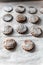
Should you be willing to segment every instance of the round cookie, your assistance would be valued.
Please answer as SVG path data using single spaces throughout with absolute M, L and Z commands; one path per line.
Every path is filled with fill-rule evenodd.
M 19 26 L 18 24 L 17 31 L 18 33 L 22 34 L 26 33 L 27 29 L 27 27 L 25 25 L 21 24 Z
M 3 16 L 3 20 L 6 22 L 8 22 L 12 21 L 13 17 L 11 14 L 6 14 Z
M 11 12 L 13 9 L 13 7 L 9 5 L 8 5 L 4 7 L 4 11 L 9 12 Z
M 13 28 L 9 25 L 5 25 L 7 26 L 4 26 L 3 33 L 6 35 L 8 35 L 12 33 L 13 32 Z
M 18 7 L 14 10 L 19 13 L 23 13 L 25 10 L 24 6 L 16 6 Z
M 37 11 L 37 9 L 32 6 L 30 6 L 28 12 L 31 14 L 35 14 Z
M 29 18 L 29 22 L 33 23 L 33 24 L 38 22 L 39 21 L 39 17 L 36 15 L 30 15 Z
M 15 40 L 13 39 L 8 38 L 4 40 L 4 45 L 5 49 L 10 50 L 14 49 L 16 46 L 17 45 Z
M 22 48 L 27 51 L 29 51 L 33 49 L 34 47 L 34 43 L 30 40 L 25 40 L 23 44 L 22 43 Z
M 41 6 L 40 11 L 43 15 L 43 7 L 42 8 Z
M 41 35 L 42 33 L 42 32 L 41 28 L 40 28 L 36 26 L 32 26 L 30 31 L 33 36 L 37 36 L 36 37 Z
M 19 14 L 18 16 L 17 14 L 16 21 L 20 23 L 24 23 L 26 21 L 27 17 L 25 15 Z

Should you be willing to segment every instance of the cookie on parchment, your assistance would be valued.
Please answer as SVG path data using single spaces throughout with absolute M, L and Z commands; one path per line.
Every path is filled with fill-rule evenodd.
M 42 13 L 43 15 L 43 7 L 40 8 L 40 13 Z
M 16 16 L 16 21 L 20 23 L 22 23 L 26 22 L 27 18 L 25 15 L 20 14 Z
M 38 26 L 32 26 L 30 30 L 30 32 L 33 36 L 37 37 L 41 35 L 42 33 L 41 27 L 40 29 Z
M 25 10 L 24 6 L 17 6 L 15 10 L 15 11 L 19 13 L 23 13 Z
M 13 10 L 13 7 L 10 5 L 5 5 L 3 9 L 5 10 L 3 11 L 10 12 Z
M 31 6 L 30 6 L 28 10 L 28 11 L 30 14 L 34 14 L 38 11 L 37 10 L 35 7 Z
M 3 34 L 8 35 L 12 33 L 13 31 L 13 30 L 12 26 L 8 25 L 5 25 L 3 29 Z
M 18 33 L 22 34 L 26 33 L 27 29 L 26 25 L 20 24 L 19 26 L 18 24 L 17 31 Z
M 22 47 L 24 50 L 29 51 L 33 49 L 34 47 L 34 43 L 30 40 L 24 40 L 24 43 L 22 43 Z
M 11 14 L 6 14 L 3 16 L 3 20 L 6 22 L 8 22 L 12 21 L 13 17 Z
M 15 48 L 17 44 L 15 40 L 10 38 L 8 38 L 4 40 L 4 45 L 5 49 L 9 50 L 13 50 Z
M 39 22 L 39 17 L 36 15 L 30 15 L 29 18 L 29 22 L 33 23 L 34 24 L 38 22 Z

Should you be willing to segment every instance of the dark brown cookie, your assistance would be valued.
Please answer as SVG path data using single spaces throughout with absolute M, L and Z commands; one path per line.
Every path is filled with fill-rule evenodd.
M 27 17 L 25 15 L 19 14 L 18 16 L 17 14 L 16 20 L 17 22 L 22 23 L 26 22 Z

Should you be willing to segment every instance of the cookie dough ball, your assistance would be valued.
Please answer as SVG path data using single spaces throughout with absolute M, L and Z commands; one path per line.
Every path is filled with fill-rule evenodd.
M 5 25 L 7 26 L 4 26 L 3 33 L 6 35 L 8 35 L 12 33 L 13 32 L 13 28 L 9 25 Z
M 23 13 L 25 10 L 24 6 L 19 6 L 14 10 L 19 13 Z
M 35 14 L 37 11 L 37 9 L 31 6 L 30 5 L 28 12 L 31 14 Z
M 39 21 L 39 17 L 36 15 L 30 15 L 29 18 L 29 22 L 33 23 L 33 24 L 38 22 Z
M 9 5 L 8 5 L 4 7 L 4 11 L 9 12 L 11 12 L 13 9 L 13 7 Z
M 33 49 L 34 47 L 34 43 L 30 40 L 25 40 L 23 44 L 22 43 L 22 48 L 27 51 L 29 51 Z
M 6 14 L 3 16 L 3 20 L 6 22 L 8 22 L 12 21 L 13 17 L 11 14 Z
M 36 26 L 32 26 L 30 31 L 32 35 L 38 37 L 36 36 L 40 36 L 42 32 L 41 28 L 40 28 Z
M 17 22 L 22 23 L 26 22 L 27 17 L 25 15 L 19 14 L 18 16 L 17 14 L 16 20 Z
M 42 8 L 41 6 L 40 11 L 43 15 L 43 7 Z
M 4 40 L 4 45 L 5 49 L 9 50 L 13 50 L 16 46 L 16 41 L 13 39 L 8 38 Z
M 18 24 L 17 31 L 18 33 L 22 34 L 26 33 L 27 29 L 27 27 L 25 25 L 21 24 L 19 26 Z

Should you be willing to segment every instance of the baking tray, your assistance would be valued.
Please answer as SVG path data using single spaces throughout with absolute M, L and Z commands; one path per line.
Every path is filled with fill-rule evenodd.
M 17 14 L 19 14 L 15 12 L 15 8 L 19 5 L 23 5 L 26 9 L 26 12 L 23 14 L 27 16 L 27 20 L 29 16 L 28 9 L 29 6 L 34 6 L 34 7 L 38 9 L 36 10 L 38 10 L 36 15 L 38 15 L 39 16 L 41 20 L 39 21 L 40 22 L 35 25 L 38 26 L 42 29 L 43 32 L 43 29 L 43 14 L 41 14 L 39 10 L 42 5 L 43 7 L 43 1 L 32 1 L 30 2 L 18 2 L 4 3 L 0 3 L 0 65 L 15 65 L 13 64 L 18 65 L 25 65 L 23 64 L 28 65 L 43 65 L 43 33 L 42 34 L 41 36 L 37 38 L 38 37 L 33 37 L 30 33 L 23 35 L 21 35 L 16 32 L 16 28 L 19 23 L 18 24 L 16 20 L 15 19 Z M 3 43 L 4 39 L 6 38 L 9 37 L 14 38 L 17 42 L 17 48 L 13 51 L 7 51 L 5 48 L 4 50 Z M 7 14 L 3 9 L 4 6 L 7 5 L 9 5 L 7 4 L 12 5 L 13 9 L 13 11 L 9 14 L 12 14 L 14 18 L 13 21 L 9 22 L 4 22 L 2 18 L 4 14 Z M 27 52 L 23 50 L 21 46 L 23 42 L 25 39 L 29 39 L 33 41 L 35 44 L 35 49 L 30 52 Z M 8 25 L 8 24 L 12 26 L 14 30 L 14 33 L 11 35 L 7 36 L 2 33 L 2 30 L 4 25 Z M 28 19 L 26 24 L 25 22 L 24 25 L 26 25 L 28 28 L 32 26 L 34 24 L 29 23 Z

